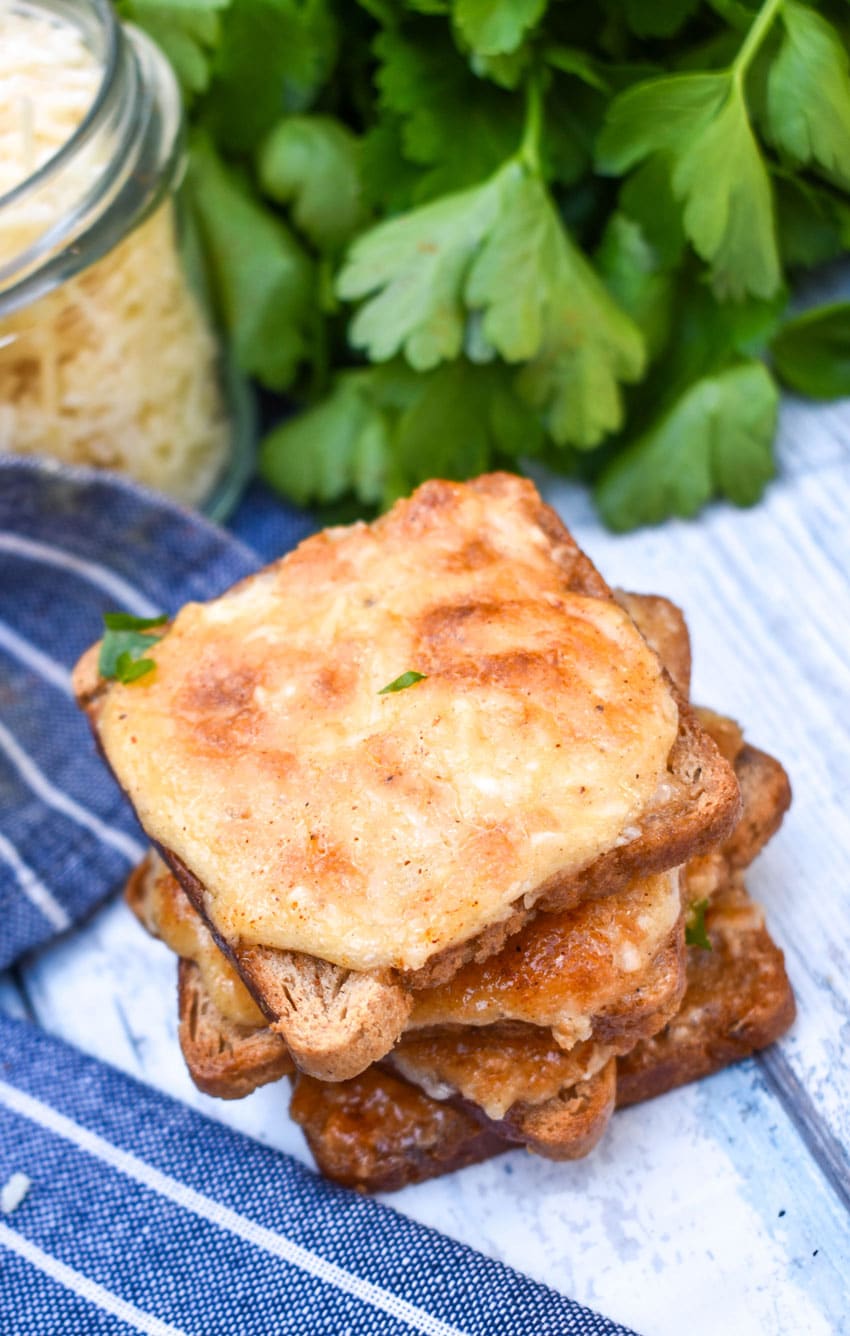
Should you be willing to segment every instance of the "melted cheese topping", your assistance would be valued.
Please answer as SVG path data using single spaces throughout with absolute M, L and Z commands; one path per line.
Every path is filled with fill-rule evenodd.
M 469 962 L 444 985 L 418 993 L 408 1029 L 454 1026 L 484 1027 L 508 1020 L 551 1029 L 554 1038 L 565 1050 L 590 1037 L 595 1018 L 636 988 L 675 928 L 682 909 L 677 871 L 633 882 L 625 891 L 580 905 L 567 913 L 539 915 L 508 941 L 502 951 L 481 963 Z
M 625 613 L 612 601 L 570 593 L 568 579 L 581 558 L 571 541 L 545 533 L 535 489 L 519 479 L 498 476 L 470 485 L 430 483 L 373 525 L 326 531 L 215 602 L 186 606 L 153 652 L 157 671 L 132 685 L 112 685 L 101 708 L 99 730 L 105 753 L 152 839 L 175 852 L 208 890 L 210 916 L 227 939 L 303 951 L 357 970 L 388 966 L 411 969 L 506 917 L 515 901 L 533 903 L 548 880 L 581 869 L 609 847 L 648 805 L 663 775 L 677 728 L 677 709 L 655 658 Z M 417 685 L 386 695 L 380 690 L 410 669 L 426 675 Z
M 252 1027 L 263 1027 L 268 1023 L 235 970 L 219 949 L 204 923 L 169 870 L 156 855 L 149 855 L 150 864 L 144 883 L 144 917 L 150 931 L 164 942 L 176 955 L 193 962 L 198 966 L 204 986 L 212 1002 L 225 1018 L 237 1024 Z
M 568 1054 L 553 1044 L 546 1031 L 525 1030 L 520 1032 L 495 1030 L 482 1033 L 445 1034 L 426 1039 L 403 1039 L 388 1058 L 396 1071 L 435 1099 L 446 1099 L 457 1094 L 482 1108 L 489 1118 L 499 1120 L 516 1104 L 532 1106 L 541 1104 L 596 1074 L 610 1058 L 613 1050 L 599 1043 L 582 1044 Z

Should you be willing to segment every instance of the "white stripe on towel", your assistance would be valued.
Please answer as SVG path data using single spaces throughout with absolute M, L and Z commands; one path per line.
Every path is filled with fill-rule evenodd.
M 257 1223 L 162 1172 L 130 1152 L 118 1147 L 34 1097 L 0 1080 L 0 1101 L 13 1111 L 59 1136 L 181 1207 L 336 1288 L 406 1323 L 427 1336 L 463 1336 L 458 1329 L 389 1291 L 348 1271 L 280 1234 Z
M 0 550 L 16 555 L 69 570 L 102 589 L 116 599 L 120 609 L 145 617 L 156 615 L 160 611 L 133 586 L 108 568 L 98 563 L 81 558 L 61 548 L 31 540 L 12 533 L 0 533 Z
M 13 844 L 0 831 L 0 856 L 12 869 L 21 889 L 29 900 L 43 915 L 57 931 L 63 931 L 71 926 L 71 920 L 63 906 L 59 903 L 33 870 L 21 858 Z
M 13 656 L 49 683 L 73 698 L 70 674 L 64 667 L 20 635 L 5 623 L 0 620 L 0 647 L 6 650 Z
M 184 1336 L 182 1330 L 142 1310 L 61 1261 L 0 1221 L 0 1244 L 13 1251 L 66 1288 L 105 1311 L 121 1319 L 139 1331 L 154 1336 Z
M 132 863 L 140 862 L 147 851 L 135 840 L 123 832 L 109 826 L 61 790 L 52 785 L 35 763 L 24 751 L 8 729 L 0 721 L 0 747 L 18 771 L 22 779 L 43 802 L 92 832 L 102 842 L 114 848 Z

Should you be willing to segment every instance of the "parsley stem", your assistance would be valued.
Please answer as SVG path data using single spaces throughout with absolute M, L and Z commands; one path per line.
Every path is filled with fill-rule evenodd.
M 540 147 L 543 119 L 543 105 L 542 88 L 539 78 L 532 76 L 527 86 L 526 99 L 526 110 L 523 137 L 518 156 L 520 161 L 531 174 L 539 176 L 541 172 Z
M 731 72 L 734 79 L 740 85 L 759 50 L 769 30 L 782 7 L 783 0 L 765 0 L 756 16 L 732 65 Z

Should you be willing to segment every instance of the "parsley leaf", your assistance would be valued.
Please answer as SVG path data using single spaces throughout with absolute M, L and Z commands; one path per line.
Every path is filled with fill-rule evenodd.
M 461 359 L 426 374 L 416 374 L 402 361 L 340 374 L 327 398 L 275 428 L 262 444 L 260 469 L 265 481 L 303 505 L 318 503 L 326 505 L 352 493 L 365 505 L 385 507 L 430 476 L 463 478 L 485 471 L 515 454 L 534 455 L 543 447 L 540 422 L 514 389 L 510 374 L 498 364 L 478 366 Z
M 384 360 L 402 351 L 413 368 L 423 371 L 458 356 L 465 344 L 471 355 L 484 360 L 497 351 L 507 362 L 527 362 L 516 383 L 522 398 L 542 414 L 556 442 L 592 446 L 622 422 L 619 380 L 635 380 L 643 370 L 644 352 L 640 334 L 565 231 L 543 183 L 515 158 L 481 186 L 454 194 L 373 228 L 356 242 L 338 280 L 337 291 L 345 299 L 372 296 L 353 319 L 350 336 L 353 343 L 366 349 L 373 360 Z
M 148 618 L 139 617 L 128 613 L 118 612 L 103 614 L 104 625 L 108 630 L 121 631 L 127 631 L 132 630 L 141 631 L 160 626 L 166 623 L 168 619 L 168 614 L 161 614 Z
M 686 921 L 685 938 L 687 947 L 693 946 L 708 950 L 714 950 L 705 925 L 705 915 L 710 903 L 706 898 L 692 904 Z
M 680 29 L 699 7 L 700 0 L 626 0 L 625 7 L 627 21 L 632 31 L 641 37 L 670 37 Z
M 402 351 L 413 368 L 424 372 L 443 360 L 457 357 L 463 346 L 467 315 L 462 290 L 471 259 L 499 215 L 506 178 L 522 171 L 514 162 L 480 186 L 452 194 L 367 230 L 353 245 L 337 281 L 337 293 L 344 301 L 370 297 L 351 323 L 350 339 L 354 346 L 365 350 L 373 361 L 384 361 Z
M 390 467 L 390 442 L 391 420 L 373 393 L 373 371 L 365 370 L 342 373 L 327 396 L 317 404 L 286 420 L 266 437 L 261 449 L 260 474 L 269 484 L 302 505 L 335 502 L 351 492 L 365 505 L 376 505 L 385 498 Z
M 190 4 L 177 0 L 122 0 L 118 7 L 122 17 L 138 25 L 159 45 L 172 64 L 184 94 L 189 99 L 206 90 L 210 82 L 213 59 L 221 38 L 221 24 L 220 11 L 227 9 L 232 0 L 191 0 Z
M 604 519 L 614 530 L 624 530 L 640 524 L 654 524 L 672 515 L 691 517 L 715 495 L 723 495 L 736 504 L 745 506 L 755 502 L 774 473 L 772 445 L 778 407 L 778 390 L 763 363 L 752 359 L 700 378 L 683 391 L 663 414 L 602 472 L 595 496 Z
M 156 665 L 154 660 L 145 657 L 139 658 L 134 657 L 130 651 L 124 651 L 117 657 L 114 675 L 116 679 L 125 684 L 129 684 L 148 674 L 155 669 Z
M 657 253 L 661 263 L 671 268 L 682 260 L 686 239 L 679 205 L 673 193 L 668 158 L 663 154 L 657 154 L 649 158 L 625 180 L 619 194 L 619 210 L 639 224 L 647 241 Z
M 366 222 L 367 213 L 363 203 L 359 167 L 359 144 L 353 133 L 330 116 L 289 116 L 278 123 L 261 147 L 258 159 L 258 173 L 261 186 L 266 195 L 280 204 L 291 204 L 292 217 L 297 226 L 320 250 L 335 251 Z
M 192 147 L 188 184 L 221 318 L 231 338 L 236 359 L 243 370 L 257 376 L 268 388 L 283 389 L 291 383 L 297 368 L 310 351 L 314 308 L 314 273 L 310 261 L 286 225 L 262 207 L 235 173 L 225 166 L 207 139 L 197 138 Z
M 235 152 L 251 151 L 285 111 L 301 111 L 308 107 L 333 68 L 337 47 L 337 27 L 328 0 L 232 0 L 226 12 L 210 85 L 200 113 L 204 127 L 212 134 L 219 148 Z
M 850 81 L 847 52 L 836 29 L 816 11 L 793 0 L 783 0 L 780 10 L 785 36 L 778 55 L 771 63 L 767 79 L 766 117 L 768 133 L 773 142 L 799 164 L 818 164 L 830 178 L 845 188 L 850 187 Z
M 783 173 L 777 175 L 774 183 L 778 210 L 778 224 L 780 247 L 784 259 L 788 265 L 814 266 L 833 259 L 850 246 L 850 206 L 834 194 L 801 177 Z
M 640 224 L 618 211 L 611 215 L 595 257 L 596 263 L 604 282 L 622 309 L 630 315 L 644 336 L 648 356 L 653 360 L 665 347 L 670 332 L 676 279 L 664 265 L 656 248 L 650 244 Z
M 497 361 L 479 367 L 462 358 L 423 376 L 412 376 L 410 398 L 398 416 L 393 446 L 399 469 L 413 486 L 431 477 L 464 478 L 485 472 L 495 464 L 511 457 L 535 455 L 542 446 L 543 432 L 536 415 L 516 392 L 511 375 Z
M 412 686 L 421 681 L 426 679 L 426 675 L 413 670 L 408 670 L 381 689 L 378 693 L 380 695 L 399 692 Z
M 424 202 L 470 185 L 493 173 L 514 150 L 521 136 L 523 116 L 521 100 L 473 74 L 447 34 L 434 33 L 429 25 L 415 26 L 405 33 L 390 28 L 380 34 L 373 45 L 380 64 L 375 78 L 382 112 L 396 117 L 400 123 L 403 156 L 420 167 L 414 189 L 414 202 Z
M 517 378 L 517 390 L 540 414 L 556 444 L 590 447 L 621 426 L 623 412 L 619 382 L 638 380 L 644 368 L 645 350 L 639 330 L 613 299 L 601 280 L 564 228 L 540 179 L 523 174 L 506 184 L 499 218 L 469 273 L 465 296 L 471 306 L 482 311 L 482 336 L 508 361 L 528 360 Z
M 152 633 L 152 629 L 164 625 L 168 619 L 166 614 L 144 619 L 127 613 L 107 613 L 103 616 L 105 631 L 99 653 L 98 668 L 100 676 L 130 683 L 155 668 L 155 661 L 143 657 L 161 638 L 161 634 Z
M 381 209 L 388 214 L 402 213 L 413 205 L 415 192 L 421 178 L 420 169 L 404 156 L 402 138 L 403 124 L 401 119 L 387 112 L 362 136 L 360 151 L 360 170 L 365 200 L 368 206 Z
M 476 54 L 488 56 L 502 55 L 514 52 L 520 45 L 527 31 L 538 22 L 547 6 L 548 0 L 454 0 L 453 11 L 454 20 L 462 36 Z
M 850 301 L 842 301 L 812 309 L 786 323 L 771 342 L 771 352 L 777 373 L 783 382 L 801 394 L 818 398 L 831 399 L 850 395 Z
M 711 263 L 714 286 L 720 296 L 739 298 L 747 293 L 768 298 L 780 288 L 781 278 L 769 177 L 752 132 L 741 80 L 726 72 L 674 75 L 637 84 L 619 95 L 612 104 L 597 147 L 599 169 L 616 175 L 655 155 L 663 154 L 668 162 L 673 193 L 682 208 L 683 228 L 701 257 Z

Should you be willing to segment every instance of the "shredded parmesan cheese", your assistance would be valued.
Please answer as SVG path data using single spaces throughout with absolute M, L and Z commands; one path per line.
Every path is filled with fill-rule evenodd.
M 219 383 L 217 345 L 183 272 L 179 258 L 173 205 L 170 199 L 105 256 L 39 300 L 0 319 L 0 452 L 48 454 L 67 462 L 113 468 L 190 503 L 204 499 L 220 470 L 228 447 L 229 427 Z M 43 19 L 26 10 L 0 7 L 0 196 L 20 184 L 55 155 L 84 118 L 97 93 L 103 73 L 71 25 Z M 34 198 L 0 207 L 0 263 L 5 263 L 42 234 L 104 166 L 83 149 L 75 172 L 62 171 L 55 190 L 39 190 Z
M 19 1171 L 14 1173 L 4 1185 L 0 1191 L 0 1212 L 5 1215 L 11 1215 L 23 1201 L 29 1192 L 31 1185 L 31 1179 L 24 1173 Z

